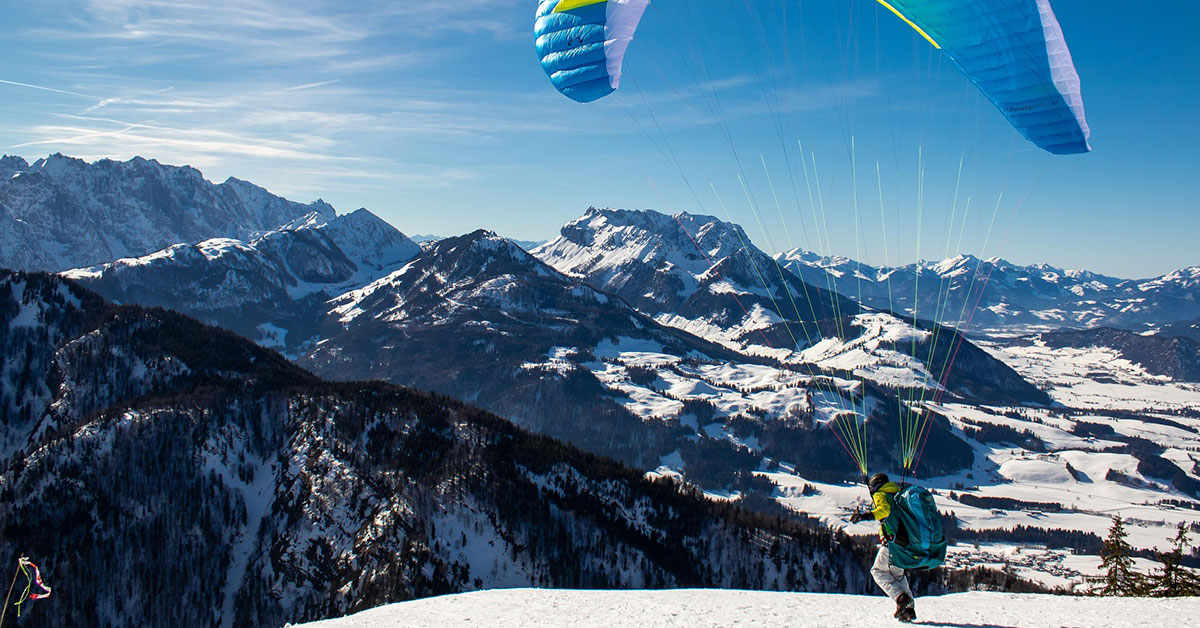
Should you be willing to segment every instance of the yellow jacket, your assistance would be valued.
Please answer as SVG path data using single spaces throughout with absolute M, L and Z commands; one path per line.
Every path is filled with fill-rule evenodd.
M 895 528 L 888 520 L 891 514 L 894 497 L 900 490 L 900 486 L 893 482 L 888 482 L 881 487 L 872 495 L 873 505 L 872 514 L 876 520 L 881 522 L 881 532 L 889 538 L 894 537 L 895 533 Z

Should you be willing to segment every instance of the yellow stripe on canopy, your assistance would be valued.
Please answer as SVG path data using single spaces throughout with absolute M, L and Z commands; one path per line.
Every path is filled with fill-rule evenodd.
M 935 41 L 924 31 L 890 4 L 884 0 L 878 0 L 878 2 L 891 11 L 914 29 L 937 49 L 941 49 L 941 46 Z M 564 3 L 570 0 L 563 0 Z M 560 8 L 562 3 L 559 4 Z
M 562 0 L 555 6 L 554 13 L 561 13 L 591 5 L 607 2 L 607 0 Z

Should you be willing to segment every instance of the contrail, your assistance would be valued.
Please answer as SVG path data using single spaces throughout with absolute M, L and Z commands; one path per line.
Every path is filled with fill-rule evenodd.
M 97 97 L 89 95 L 46 87 L 6 80 L 0 79 L 0 84 L 4 84 L 28 88 L 51 92 L 67 95 L 90 99 L 98 99 Z

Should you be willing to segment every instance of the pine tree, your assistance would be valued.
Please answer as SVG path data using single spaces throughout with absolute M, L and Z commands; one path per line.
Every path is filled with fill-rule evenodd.
M 1160 597 L 1200 596 L 1200 575 L 1182 565 L 1182 560 L 1191 544 L 1185 524 L 1181 523 L 1177 526 L 1177 533 L 1172 542 L 1172 549 L 1167 552 L 1155 552 L 1161 566 L 1157 572 L 1151 575 L 1148 590 L 1149 595 Z
M 1123 519 L 1118 515 L 1113 517 L 1113 522 L 1100 553 L 1102 561 L 1101 568 L 1105 572 L 1097 580 L 1091 592 L 1103 596 L 1134 596 L 1142 594 L 1144 577 L 1133 570 L 1132 548 L 1126 539 L 1129 534 L 1125 531 Z

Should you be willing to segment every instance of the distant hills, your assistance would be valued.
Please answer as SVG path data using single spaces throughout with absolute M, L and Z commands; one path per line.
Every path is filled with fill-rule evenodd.
M 875 268 L 844 257 L 822 256 L 798 249 L 778 255 L 780 262 L 813 285 L 828 286 L 873 307 L 897 311 L 978 333 L 997 332 L 1017 333 L 1066 328 L 1117 327 L 1138 331 L 1170 330 L 1173 322 L 1195 320 L 1200 310 L 1200 265 L 1180 269 L 1156 278 L 1141 280 L 1118 279 L 1082 270 L 1065 270 L 1042 264 L 1019 266 L 998 258 L 984 260 L 965 254 L 937 262 L 923 262 L 892 268 Z

